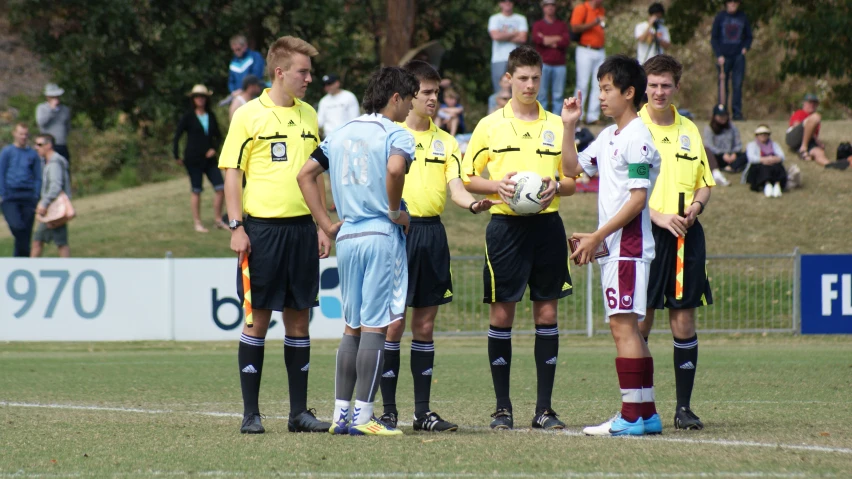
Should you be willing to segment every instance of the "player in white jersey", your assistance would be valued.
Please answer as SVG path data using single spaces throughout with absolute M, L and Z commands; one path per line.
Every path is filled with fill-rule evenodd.
M 653 386 L 653 360 L 639 329 L 639 322 L 645 314 L 649 265 L 655 255 L 648 202 L 660 165 L 660 157 L 647 128 L 637 114 L 641 98 L 646 88 L 646 76 L 641 66 L 633 59 L 623 55 L 608 57 L 598 71 L 601 109 L 606 116 L 613 118 L 617 124 L 608 127 L 578 156 L 573 150 L 575 126 L 581 115 L 582 95 L 564 100 L 562 114 L 563 126 L 563 170 L 566 175 L 600 174 L 598 229 L 592 233 L 574 233 L 571 239 L 579 242 L 570 258 L 582 265 L 594 261 L 601 243 L 608 252 L 599 257 L 606 312 L 617 350 L 616 369 L 622 396 L 621 412 L 611 419 L 598 426 L 583 428 L 586 435 L 637 435 L 662 433 L 662 424 L 655 408 Z
M 337 242 L 338 264 L 346 325 L 337 355 L 334 421 L 329 431 L 333 434 L 399 436 L 401 431 L 378 422 L 373 416 L 373 403 L 379 386 L 387 328 L 390 323 L 403 317 L 407 285 L 407 268 L 405 239 L 410 219 L 402 201 L 405 175 L 415 156 L 413 136 L 395 122 L 403 121 L 411 108 L 411 103 L 419 88 L 419 82 L 413 75 L 397 67 L 387 67 L 372 75 L 365 94 L 363 106 L 367 114 L 349 122 L 325 139 L 299 173 L 298 180 L 306 202 L 318 226 Z M 321 202 L 321 192 L 314 181 L 325 170 L 329 171 L 333 194 L 342 222 L 333 224 Z M 353 390 L 356 404 L 351 405 Z

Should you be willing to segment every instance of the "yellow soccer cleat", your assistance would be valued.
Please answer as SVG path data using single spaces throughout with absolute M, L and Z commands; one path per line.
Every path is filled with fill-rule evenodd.
M 389 427 L 379 422 L 375 418 L 371 418 L 368 423 L 360 425 L 350 425 L 349 430 L 349 436 L 394 436 L 403 435 L 402 431 L 398 429 Z

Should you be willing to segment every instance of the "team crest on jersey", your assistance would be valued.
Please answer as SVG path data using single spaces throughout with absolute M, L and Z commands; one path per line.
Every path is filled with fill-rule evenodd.
M 549 130 L 545 130 L 542 135 L 542 145 L 546 147 L 555 147 L 555 136 L 553 132 Z
M 287 148 L 285 142 L 274 142 L 271 146 L 271 161 L 278 162 L 287 161 Z
M 640 153 L 642 157 L 648 157 L 650 153 L 650 150 L 647 145 L 643 144 L 640 149 Z
M 617 148 L 613 150 L 612 158 L 616 158 L 618 155 L 619 150 Z
M 680 139 L 681 148 L 686 151 L 691 151 L 691 145 L 690 138 L 686 135 L 682 135 L 681 134 Z
M 433 151 L 432 154 L 434 156 L 443 156 L 445 152 L 445 147 L 442 141 L 440 140 L 434 140 L 432 144 Z

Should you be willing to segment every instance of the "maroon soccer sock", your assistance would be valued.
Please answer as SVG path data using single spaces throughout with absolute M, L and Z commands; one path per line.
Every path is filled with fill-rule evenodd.
M 621 414 L 624 420 L 632 423 L 637 421 L 642 415 L 642 393 L 643 375 L 645 366 L 645 362 L 644 358 L 625 358 L 617 357 L 615 361 L 617 373 L 622 396 L 622 403 Z
M 657 413 L 655 405 L 655 396 L 653 376 L 654 376 L 654 363 L 652 357 L 644 357 L 644 366 L 642 388 L 642 397 L 641 414 L 643 419 L 647 420 Z

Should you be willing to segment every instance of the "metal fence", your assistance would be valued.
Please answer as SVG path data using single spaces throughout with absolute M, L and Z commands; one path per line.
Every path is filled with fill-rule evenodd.
M 788 254 L 756 255 L 724 255 L 708 256 L 706 265 L 711 284 L 713 304 L 697 309 L 696 322 L 698 330 L 705 333 L 797 332 L 799 328 L 799 273 L 799 251 Z M 484 257 L 476 256 L 452 257 L 454 288 L 453 302 L 441 307 L 435 330 L 437 334 L 454 335 L 478 335 L 487 332 L 489 321 L 489 306 L 482 302 Z M 601 290 L 598 265 L 572 266 L 573 294 L 559 302 L 558 321 L 560 332 L 568 334 L 585 334 L 610 333 L 604 318 L 603 295 Z M 527 292 L 525 298 L 517 304 L 515 331 L 520 334 L 533 332 L 532 305 Z M 655 332 L 667 331 L 666 316 L 658 313 Z

